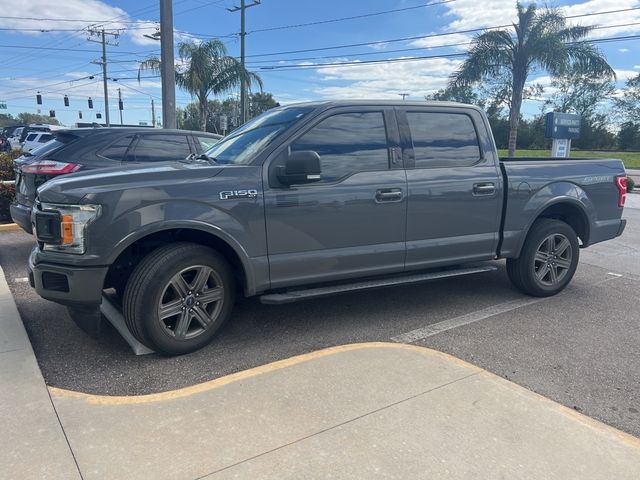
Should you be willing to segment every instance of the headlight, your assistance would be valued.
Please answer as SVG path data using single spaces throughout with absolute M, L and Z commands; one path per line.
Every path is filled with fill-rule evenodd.
M 87 226 L 99 216 L 101 208 L 99 205 L 76 205 L 41 203 L 41 211 L 36 211 L 35 232 L 37 239 L 45 244 L 42 250 L 80 254 L 84 254 L 86 249 L 85 240 Z

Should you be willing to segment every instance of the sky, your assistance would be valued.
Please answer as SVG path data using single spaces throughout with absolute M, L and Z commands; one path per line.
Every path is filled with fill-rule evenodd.
M 419 100 L 445 86 L 449 75 L 460 65 L 465 50 L 474 33 L 465 31 L 509 24 L 515 17 L 515 0 L 504 0 L 264 0 L 246 11 L 246 39 L 247 67 L 262 77 L 265 91 L 271 92 L 279 103 L 327 99 L 400 99 L 400 94 L 409 94 L 408 99 Z M 160 82 L 156 74 L 146 71 L 138 82 L 138 61 L 159 54 L 159 42 L 144 36 L 156 32 L 159 20 L 159 0 L 63 0 L 0 0 L 0 101 L 6 101 L 8 108 L 0 113 L 40 112 L 46 114 L 54 108 L 58 120 L 66 125 L 74 125 L 81 110 L 85 121 L 96 121 L 96 112 L 104 113 L 103 90 L 100 61 L 101 47 L 87 31 L 87 27 L 100 27 L 119 36 L 107 35 L 108 81 L 111 123 L 119 123 L 118 88 L 123 100 L 123 121 L 130 124 L 151 123 L 151 100 L 155 100 L 156 118 L 161 116 Z M 216 37 L 224 42 L 230 55 L 239 56 L 240 13 L 227 11 L 240 0 L 173 0 L 175 41 L 201 41 Z M 574 24 L 600 26 L 589 35 L 594 39 L 640 35 L 640 0 L 606 0 L 566 1 L 546 2 L 562 9 Z M 597 44 L 617 73 L 619 85 L 640 72 L 640 37 Z M 529 81 L 549 86 L 550 79 L 545 71 L 535 71 Z M 523 110 L 527 116 L 540 112 L 541 101 L 537 99 L 526 103 Z M 177 89 L 177 104 L 182 107 L 192 100 L 188 93 Z M 619 13 L 582 16 L 611 10 L 627 10 Z M 36 94 L 39 90 L 43 98 L 43 105 L 36 105 Z M 95 109 L 90 110 L 86 102 L 91 96 Z M 63 105 L 64 94 L 69 98 L 69 108 Z M 318 66 L 346 62 L 346 65 Z M 374 62 L 394 58 L 392 62 Z M 239 92 L 228 92 L 223 98 Z

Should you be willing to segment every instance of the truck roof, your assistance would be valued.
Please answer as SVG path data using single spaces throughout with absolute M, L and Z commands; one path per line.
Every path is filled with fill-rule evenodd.
M 390 106 L 405 107 L 409 106 L 432 107 L 459 107 L 470 108 L 476 110 L 482 110 L 474 105 L 455 102 L 433 101 L 414 101 L 392 100 L 372 99 L 370 100 L 334 100 L 320 101 L 302 102 L 286 105 L 286 107 L 293 106 L 341 107 L 356 106 Z

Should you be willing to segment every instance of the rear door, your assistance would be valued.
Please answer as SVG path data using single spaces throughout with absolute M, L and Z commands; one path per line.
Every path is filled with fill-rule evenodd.
M 407 220 L 407 248 L 406 269 L 412 269 L 491 259 L 495 255 L 499 232 L 501 200 L 498 194 L 501 190 L 500 179 L 495 153 L 482 146 L 477 132 L 486 130 L 480 113 L 474 110 L 451 107 L 412 107 L 403 109 L 399 113 L 400 130 L 403 134 L 409 194 Z
M 361 107 L 333 109 L 325 112 L 273 154 L 267 162 L 264 190 L 271 284 L 272 288 L 376 274 L 402 271 L 404 267 L 406 215 L 406 176 L 399 157 L 399 138 L 393 109 Z M 312 150 L 319 154 L 321 161 L 321 180 L 315 183 L 288 187 L 279 184 L 275 173 L 278 166 L 283 165 L 290 151 Z

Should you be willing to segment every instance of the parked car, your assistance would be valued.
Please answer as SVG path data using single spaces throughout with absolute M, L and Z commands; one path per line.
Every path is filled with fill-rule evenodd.
M 26 127 L 22 126 L 14 129 L 9 138 L 8 136 L 8 140 L 11 150 L 17 150 L 21 149 L 22 144 L 21 143 L 21 139 L 23 131 Z
M 158 164 L 151 167 L 119 167 L 60 178 L 41 186 L 33 215 L 38 243 L 29 258 L 29 280 L 40 296 L 67 306 L 72 318 L 89 330 L 99 325 L 103 290 L 114 288 L 128 329 L 142 344 L 165 354 L 184 354 L 206 345 L 233 311 L 234 295 L 260 296 L 262 303 L 278 304 L 356 290 L 404 284 L 487 271 L 496 268 L 483 262 L 506 258 L 507 274 L 517 289 L 539 298 L 556 294 L 566 287 L 576 271 L 580 249 L 619 236 L 626 226 L 622 216 L 626 193 L 626 175 L 621 160 L 596 158 L 498 158 L 488 119 L 480 109 L 467 105 L 433 102 L 362 102 L 348 101 L 299 104 L 273 109 L 245 124 L 207 152 L 208 162 Z
M 49 141 L 53 139 L 53 135 L 48 132 L 32 132 L 27 135 L 24 143 L 22 147 L 23 152 L 31 152 L 35 149 L 41 146 Z
M 184 159 L 191 154 L 201 154 L 221 137 L 212 133 L 162 129 L 112 127 L 114 128 L 97 128 L 63 129 L 51 131 L 52 139 L 35 150 L 26 153 L 14 161 L 14 167 L 16 174 L 16 199 L 10 208 L 13 221 L 22 227 L 28 234 L 32 231 L 30 216 L 37 189 L 47 181 L 58 176 L 80 171 L 86 171 L 125 164 L 142 163 Z M 29 135 L 40 135 L 45 133 L 34 133 Z

